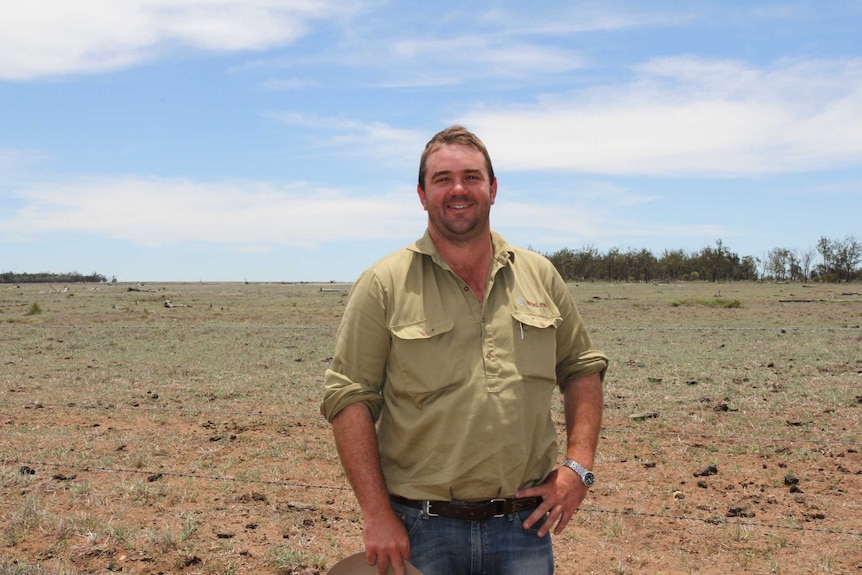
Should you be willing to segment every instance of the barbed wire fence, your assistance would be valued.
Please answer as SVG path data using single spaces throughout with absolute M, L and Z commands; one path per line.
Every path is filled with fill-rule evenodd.
M 17 457 L 13 455 L 0 455 L 0 466 L 17 466 L 21 469 L 46 468 L 79 470 L 147 477 L 171 477 L 207 481 L 311 490 L 346 492 L 352 491 L 348 485 L 330 485 L 297 480 L 246 478 L 173 471 L 102 466 L 54 461 L 41 461 Z M 751 521 L 733 521 L 723 517 L 710 516 L 704 517 L 643 511 L 582 507 L 578 513 L 587 513 L 693 522 L 720 527 L 766 528 L 770 529 L 817 533 L 862 538 L 862 531 Z M 131 406 L 40 404 L 40 408 L 67 410 L 89 410 L 167 413 L 190 416 L 225 417 L 247 417 L 277 419 L 321 420 L 321 416 L 224 410 L 211 410 L 163 407 L 135 407 Z M 685 437 L 703 439 L 717 442 L 744 441 L 751 444 L 798 443 L 816 445 L 862 448 L 862 442 L 852 441 L 751 436 L 741 435 L 715 434 L 646 430 L 638 429 L 638 435 Z M 620 428 L 602 428 L 602 434 L 633 434 L 632 430 Z M 0 402 L 0 406 L 7 408 L 32 408 L 31 404 L 24 403 Z
M 102 466 L 27 458 L 0 452 L 0 464 L 4 467 L 69 469 L 150 477 L 156 476 L 250 485 L 262 485 L 286 488 L 342 492 L 352 492 L 348 484 L 330 485 L 297 480 L 248 478 L 160 470 Z M 582 507 L 578 512 L 639 518 L 694 522 L 717 527 L 762 528 L 826 534 L 854 538 L 862 538 L 862 531 L 754 521 L 736 521 L 723 517 L 708 516 L 704 517 L 667 513 L 637 511 L 630 509 L 613 509 Z M 234 417 L 285 419 L 318 420 L 325 424 L 320 415 L 293 414 L 187 408 L 153 407 L 77 403 L 73 405 L 68 404 L 39 402 L 38 407 L 62 410 L 92 410 L 166 413 L 183 416 Z M 125 330 L 175 330 L 179 328 L 190 330 L 217 330 L 221 329 L 251 331 L 287 330 L 304 331 L 335 331 L 336 326 L 305 326 L 224 324 L 178 325 L 166 325 L 123 324 L 104 326 L 60 324 L 43 325 L 0 324 L 0 329 L 90 329 L 103 331 L 107 328 Z M 834 327 L 790 326 L 749 327 L 741 326 L 665 326 L 623 327 L 603 326 L 591 328 L 592 332 L 688 332 L 711 331 L 792 332 L 862 332 L 861 326 Z M 780 443 L 847 447 L 855 450 L 862 447 L 862 441 L 791 438 L 649 430 L 637 429 L 637 435 L 696 438 L 715 442 L 744 441 L 754 446 Z M 32 403 L 0 401 L 0 408 L 23 409 L 35 407 Z M 633 434 L 629 428 L 602 428 L 602 434 Z

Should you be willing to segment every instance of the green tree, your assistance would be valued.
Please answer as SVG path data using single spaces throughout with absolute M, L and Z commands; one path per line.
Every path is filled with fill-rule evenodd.
M 862 244 L 852 236 L 848 236 L 842 241 L 822 237 L 818 240 L 816 248 L 823 260 L 818 269 L 820 276 L 828 281 L 851 281 L 856 275 L 856 268 L 862 260 Z
M 791 253 L 789 249 L 777 247 L 769 251 L 767 255 L 766 266 L 766 271 L 769 276 L 778 281 L 783 281 L 789 278 L 791 264 L 790 259 Z

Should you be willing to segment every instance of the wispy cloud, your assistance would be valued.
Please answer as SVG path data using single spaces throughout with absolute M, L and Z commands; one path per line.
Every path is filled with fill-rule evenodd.
M 417 130 L 398 128 L 382 122 L 369 122 L 331 116 L 319 116 L 293 111 L 268 113 L 268 117 L 283 124 L 311 129 L 315 135 L 314 139 L 319 147 L 337 150 L 340 154 L 357 157 L 372 157 L 382 164 L 416 163 L 418 169 L 418 158 L 429 136 L 426 132 Z
M 11 174 L 22 171 L 43 158 L 43 154 L 37 152 L 0 148 L 0 177 L 9 178 Z
M 584 59 L 572 50 L 521 40 L 514 40 L 506 36 L 462 36 L 456 37 L 429 39 L 403 39 L 387 44 L 386 49 L 390 55 L 388 61 L 411 63 L 415 70 L 433 77 L 432 71 L 444 64 L 449 73 L 469 73 L 471 77 L 518 77 L 567 72 L 584 67 Z M 416 62 L 422 62 L 422 66 L 416 66 Z M 460 82 L 464 77 L 456 77 Z
M 612 30 L 656 23 L 654 16 L 648 20 L 622 13 L 609 16 L 596 11 L 588 16 L 574 12 L 566 25 L 556 26 L 552 17 L 539 17 L 536 12 L 543 13 L 540 6 L 520 12 L 469 8 L 459 4 L 455 9 L 431 3 L 417 6 L 395 16 L 388 12 L 383 17 L 372 10 L 345 25 L 322 50 L 311 53 L 300 50 L 263 59 L 244 65 L 242 69 L 336 66 L 366 72 L 341 79 L 383 88 L 441 88 L 472 84 L 489 79 L 503 80 L 510 84 L 533 82 L 539 77 L 566 74 L 587 67 L 588 61 L 580 51 L 565 45 L 559 40 L 569 35 L 598 30 Z M 558 5 L 552 12 L 562 10 Z
M 312 88 L 318 85 L 318 84 L 315 80 L 292 77 L 290 78 L 272 78 L 265 81 L 262 85 L 264 90 L 273 92 L 299 90 L 301 89 Z
M 172 246 L 186 242 L 219 244 L 236 253 L 262 253 L 281 245 L 308 248 L 344 241 L 391 240 L 399 244 L 415 239 L 425 224 L 425 215 L 415 195 L 400 190 L 372 194 L 317 187 L 301 182 L 288 185 L 256 181 L 199 182 L 181 179 L 124 177 L 116 178 L 81 178 L 21 187 L 13 194 L 21 207 L 6 211 L 0 219 L 0 239 L 18 242 L 52 233 L 81 233 L 148 246 Z M 715 232 L 727 237 L 733 233 L 711 225 L 640 225 L 608 210 L 613 205 L 624 211 L 654 198 L 634 195 L 616 186 L 599 182 L 586 185 L 575 201 L 539 204 L 512 190 L 510 196 L 494 208 L 495 227 L 512 231 L 530 229 L 530 241 L 541 243 L 575 238 L 614 239 L 666 234 L 696 236 Z
M 555 170 L 611 175 L 737 177 L 834 169 L 857 165 L 862 155 L 862 59 L 783 61 L 766 68 L 735 61 L 683 56 L 671 58 L 656 58 L 633 67 L 629 82 L 613 86 L 598 85 L 565 94 L 538 98 L 532 103 L 499 107 L 484 103 L 454 119 L 479 133 L 493 152 L 497 167 L 518 171 Z M 271 113 L 279 122 L 316 130 L 321 145 L 338 147 L 386 159 L 407 162 L 414 161 L 429 134 L 373 122 L 359 122 L 333 117 L 320 117 L 298 112 Z
M 494 109 L 484 108 L 463 114 L 461 121 L 476 130 L 494 151 L 499 165 L 524 170 L 549 169 L 611 174 L 733 176 L 839 168 L 858 164 L 862 149 L 862 60 L 783 62 L 768 70 L 736 62 L 692 57 L 656 58 L 636 68 L 633 79 L 626 85 L 589 88 L 571 95 L 542 99 L 533 104 Z
M 520 14 L 502 10 L 487 10 L 483 12 L 483 23 L 496 25 L 512 34 L 525 35 L 560 36 L 598 32 L 615 32 L 638 28 L 659 28 L 671 26 L 680 26 L 691 22 L 699 17 L 695 5 L 665 9 L 655 4 L 649 4 L 649 11 L 645 11 L 640 4 L 632 5 L 612 2 L 586 3 L 565 2 L 561 4 L 536 3 L 527 11 Z
M 596 243 L 620 245 L 641 243 L 644 238 L 674 237 L 678 238 L 729 237 L 740 235 L 735 231 L 720 225 L 696 223 L 684 224 L 645 221 L 626 216 L 630 211 L 615 213 L 608 209 L 608 205 L 597 201 L 588 200 L 555 205 L 518 201 L 504 201 L 495 205 L 493 216 L 494 227 L 506 230 L 507 237 L 511 232 L 513 238 L 521 230 L 529 231 L 527 242 L 537 245 L 565 245 L 573 247 L 581 243 Z
M 304 183 L 285 185 L 251 181 L 201 182 L 173 179 L 128 177 L 118 178 L 79 179 L 73 182 L 47 183 L 20 189 L 14 194 L 24 206 L 0 219 L 0 229 L 9 237 L 19 238 L 53 232 L 85 232 L 147 245 L 168 245 L 183 241 L 227 244 L 242 249 L 258 250 L 267 245 L 307 246 L 348 239 L 412 238 L 422 217 L 417 198 L 400 194 L 365 197 L 345 191 L 320 188 Z
M 577 51 L 530 38 L 523 39 L 504 34 L 465 35 L 457 34 L 429 35 L 419 38 L 414 35 L 392 36 L 387 29 L 378 34 L 369 29 L 362 35 L 348 35 L 319 51 L 310 54 L 300 51 L 257 60 L 232 68 L 233 71 L 249 71 L 270 70 L 278 73 L 283 69 L 303 68 L 308 69 L 333 66 L 362 72 L 338 77 L 339 85 L 349 84 L 380 88 L 443 88 L 460 86 L 490 79 L 503 80 L 512 83 L 534 81 L 537 77 L 564 74 L 583 68 L 587 65 L 585 58 Z
M 221 52 L 260 50 L 292 42 L 306 33 L 308 21 L 342 11 L 337 2 L 325 0 L 197 0 L 193 2 L 175 2 L 168 0 L 76 0 L 72 2 L 58 2 L 51 0 L 15 0 L 10 7 L 5 7 L 0 22 L 0 78 L 19 80 L 56 75 L 105 72 L 151 60 L 167 50 L 178 47 Z

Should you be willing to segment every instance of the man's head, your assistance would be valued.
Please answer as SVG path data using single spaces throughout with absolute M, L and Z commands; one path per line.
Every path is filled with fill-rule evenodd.
M 438 133 L 427 143 L 420 160 L 420 164 L 418 182 L 420 188 L 425 189 L 425 178 L 427 171 L 427 160 L 429 155 L 444 145 L 461 145 L 473 147 L 480 151 L 484 156 L 489 179 L 492 183 L 495 178 L 490 156 L 483 142 L 474 134 L 465 128 L 457 125 L 448 128 Z
M 476 136 L 462 127 L 456 126 L 438 133 L 428 144 L 422 156 L 417 194 L 423 207 L 428 213 L 428 230 L 438 247 L 444 244 L 464 244 L 489 240 L 490 224 L 490 209 L 496 199 L 497 185 L 486 148 Z

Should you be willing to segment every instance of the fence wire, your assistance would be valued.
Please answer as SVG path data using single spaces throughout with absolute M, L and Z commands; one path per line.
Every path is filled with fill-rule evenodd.
M 144 476 L 149 480 L 153 478 L 172 477 L 206 481 L 262 485 L 297 489 L 353 492 L 349 486 L 317 484 L 293 480 L 269 480 L 154 470 L 75 465 L 59 462 L 26 460 L 10 455 L 0 455 L 0 464 L 6 467 L 41 467 Z M 626 517 L 696 522 L 718 527 L 759 528 L 830 534 L 862 539 L 862 531 L 747 521 L 731 521 L 724 517 L 709 516 L 701 517 L 640 511 L 581 507 L 579 513 L 605 514 Z M 184 330 L 301 331 L 335 331 L 338 326 L 213 324 L 161 325 L 83 325 L 66 324 L 40 325 L 0 324 L 0 329 L 89 329 L 103 332 L 107 329 L 128 330 Z M 95 404 L 62 404 L 38 403 L 39 408 L 168 413 L 183 416 L 227 416 L 284 419 L 320 420 L 322 426 L 325 422 L 320 415 L 191 409 L 187 408 L 124 406 Z M 862 332 L 862 326 L 828 327 L 784 326 L 759 327 L 731 326 L 656 326 L 636 327 L 592 326 L 590 332 L 696 332 L 700 331 L 803 332 Z M 861 441 L 851 441 L 730 435 L 648 430 L 638 429 L 637 435 L 688 437 L 717 441 L 744 441 L 752 444 L 791 443 L 843 446 L 857 448 L 862 446 Z M 0 402 L 0 406 L 11 408 L 34 408 L 34 403 Z M 602 434 L 633 434 L 633 430 L 621 428 L 602 428 Z
M 311 489 L 350 492 L 351 487 L 343 485 L 330 485 L 311 483 L 295 480 L 271 480 L 177 472 L 95 466 L 48 461 L 27 460 L 4 454 L 0 459 L 3 466 L 17 466 L 21 469 L 39 467 L 70 469 L 145 476 L 150 481 L 168 477 L 184 478 L 198 480 L 261 485 L 300 489 Z M 852 537 L 862 537 L 862 531 L 826 528 L 748 521 L 731 521 L 724 517 L 709 516 L 703 517 L 636 511 L 629 509 L 621 510 L 597 508 L 580 508 L 579 513 L 607 514 L 620 516 L 697 522 L 718 527 L 737 527 L 778 529 L 802 532 L 813 532 Z M 186 416 L 230 416 L 299 419 L 317 419 L 324 423 L 319 415 L 250 412 L 217 410 L 197 410 L 182 408 L 145 407 L 94 405 L 39 404 L 41 408 L 144 412 L 170 413 Z M 638 435 L 689 437 L 719 441 L 745 441 L 751 443 L 801 443 L 821 445 L 862 446 L 862 442 L 812 439 L 782 438 L 642 430 L 638 429 Z M 603 428 L 602 433 L 632 434 L 633 430 L 618 428 Z M 18 408 L 32 408 L 33 404 L 5 402 L 0 402 L 0 406 Z
M 327 422 L 318 414 L 270 413 L 242 411 L 193 409 L 187 408 L 155 407 L 126 406 L 90 404 L 55 404 L 40 402 L 35 405 L 41 408 L 138 412 L 171 414 L 183 416 L 226 416 L 275 419 L 308 420 L 317 420 L 323 425 Z M 690 432 L 646 430 L 638 428 L 636 433 L 640 435 L 689 437 L 722 441 L 743 441 L 760 444 L 777 442 L 862 447 L 862 441 L 856 441 L 771 437 L 694 433 Z M 35 407 L 33 403 L 7 402 L 0 401 L 0 406 L 26 409 Z M 602 433 L 634 434 L 634 429 L 602 427 Z M 563 426 L 565 422 L 555 421 L 558 426 Z
M 253 479 L 177 472 L 91 466 L 78 466 L 59 463 L 16 459 L 3 457 L 0 461 L 4 466 L 12 465 L 26 467 L 36 466 L 69 469 L 75 469 L 81 471 L 96 471 L 115 474 L 119 473 L 145 476 L 151 481 L 167 477 L 187 478 L 191 479 L 284 487 L 350 492 L 351 488 L 347 486 L 321 485 L 294 481 Z M 719 527 L 754 527 L 806 532 L 813 532 L 862 538 L 862 532 L 849 530 L 811 527 L 748 521 L 730 521 L 723 517 L 697 517 L 649 512 L 640 512 L 628 509 L 620 510 L 581 507 L 577 513 L 611 514 L 629 517 L 652 518 L 696 522 Z

